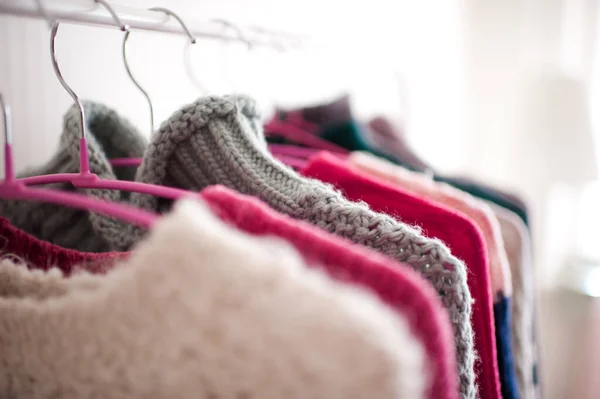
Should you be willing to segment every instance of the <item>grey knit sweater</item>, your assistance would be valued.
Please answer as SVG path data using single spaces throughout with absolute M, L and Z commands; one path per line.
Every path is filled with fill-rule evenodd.
M 0 215 L 10 220 L 13 225 L 39 238 L 67 248 L 92 252 L 103 252 L 112 250 L 113 246 L 97 231 L 104 231 L 111 221 L 103 216 L 67 207 L 44 203 L 25 201 L 0 200 Z M 116 112 L 102 105 L 85 101 L 84 106 L 88 131 L 87 142 L 91 172 L 105 179 L 133 180 L 136 171 L 131 168 L 123 168 L 113 171 L 107 159 L 119 157 L 141 157 L 147 144 L 145 140 L 128 121 L 118 116 Z M 30 169 L 17 177 L 22 177 L 61 173 L 77 173 L 79 169 L 79 142 L 80 134 L 78 108 L 74 105 L 69 109 L 64 118 L 64 125 L 58 152 L 44 165 Z M 117 191 L 76 189 L 70 184 L 52 184 L 53 189 L 86 193 L 97 198 L 113 201 L 126 201 L 128 194 Z
M 262 131 L 260 118 L 253 100 L 240 96 L 202 98 L 174 113 L 154 135 L 136 175 L 137 181 L 198 191 L 211 184 L 222 184 L 243 193 L 259 197 L 276 210 L 317 225 L 326 230 L 372 248 L 420 271 L 436 288 L 450 314 L 453 324 L 462 397 L 471 399 L 478 395 L 475 387 L 473 333 L 470 321 L 472 300 L 467 286 L 465 265 L 451 254 L 446 246 L 438 240 L 424 237 L 418 231 L 383 214 L 373 212 L 364 204 L 350 202 L 329 186 L 318 181 L 302 177 L 273 158 L 268 152 Z M 136 243 L 144 232 L 136 228 L 95 214 L 89 221 L 95 239 L 100 236 L 109 248 L 123 250 Z M 149 195 L 132 193 L 129 199 L 133 205 L 150 210 L 160 211 L 170 208 L 170 202 Z M 122 199 L 122 195 L 114 194 L 116 199 Z M 134 130 L 126 129 L 129 134 Z
M 454 328 L 462 395 L 465 398 L 475 398 L 477 394 L 474 378 L 474 362 L 473 333 L 470 321 L 472 299 L 467 286 L 465 265 L 451 254 L 445 245 L 438 240 L 426 238 L 414 229 L 383 214 L 373 212 L 366 205 L 348 201 L 339 193 L 319 181 L 302 177 L 273 158 L 268 152 L 262 131 L 260 118 L 253 100 L 240 96 L 203 98 L 182 108 L 164 123 L 152 139 L 135 179 L 142 182 L 172 186 L 196 191 L 212 184 L 222 184 L 243 193 L 259 197 L 276 210 L 319 226 L 326 230 L 372 248 L 411 266 L 421 272 L 437 289 L 450 313 Z M 133 193 L 131 199 L 136 206 L 147 209 L 160 209 L 168 204 L 152 196 Z

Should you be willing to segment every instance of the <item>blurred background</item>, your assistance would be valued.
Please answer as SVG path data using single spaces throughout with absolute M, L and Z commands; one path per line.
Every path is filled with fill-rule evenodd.
M 365 119 L 382 113 L 402 125 L 411 147 L 432 166 L 446 174 L 465 175 L 518 193 L 527 201 L 531 215 L 538 303 L 538 331 L 541 348 L 540 369 L 544 398 L 598 398 L 600 367 L 600 302 L 600 187 L 598 183 L 600 139 L 600 9 L 598 0 L 371 0 L 367 2 L 332 0 L 277 1 L 271 0 L 114 0 L 119 5 L 147 8 L 165 6 L 196 22 L 222 18 L 242 26 L 249 25 L 288 32 L 302 37 L 302 46 L 283 46 L 277 50 L 200 39 L 190 50 L 191 63 L 201 84 L 208 93 L 244 92 L 258 99 L 267 117 L 275 105 L 287 107 L 324 103 L 349 93 L 355 115 Z M 0 15 L 0 88 L 13 106 L 15 162 L 18 170 L 44 161 L 55 151 L 64 113 L 72 101 L 53 75 L 49 53 L 49 27 L 42 21 Z M 57 40 L 57 55 L 66 79 L 81 96 L 111 105 L 149 135 L 147 104 L 127 76 L 121 58 L 122 32 L 115 29 L 63 24 Z M 205 93 L 189 83 L 182 60 L 186 37 L 134 31 L 129 42 L 130 66 L 153 98 L 157 123 L 167 118 L 175 109 Z M 83 11 L 94 7 L 92 0 L 78 1 Z

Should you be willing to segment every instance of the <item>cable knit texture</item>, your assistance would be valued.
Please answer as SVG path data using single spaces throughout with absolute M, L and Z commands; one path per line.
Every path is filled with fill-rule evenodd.
M 462 396 L 473 399 L 477 394 L 474 378 L 474 365 L 473 334 L 470 322 L 471 298 L 466 283 L 465 265 L 454 257 L 440 241 L 423 237 L 418 230 L 397 222 L 389 216 L 371 211 L 365 204 L 349 202 L 339 193 L 319 181 L 304 178 L 277 161 L 268 153 L 255 104 L 251 99 L 239 96 L 202 98 L 178 111 L 162 125 L 151 141 L 136 177 L 138 181 L 199 191 L 210 184 L 222 184 L 242 193 L 257 196 L 275 209 L 298 219 L 305 220 L 333 233 L 374 249 L 397 260 L 408 264 L 423 274 L 441 294 L 444 304 L 450 313 L 454 329 Z M 146 209 L 162 210 L 168 207 L 169 203 L 145 194 L 131 194 L 133 205 Z M 139 235 L 128 231 L 117 238 L 129 237 L 134 241 Z
M 515 360 L 517 376 L 519 383 L 519 396 L 523 399 L 533 399 L 537 398 L 534 380 L 535 359 L 534 324 L 534 298 L 533 277 L 531 271 L 531 262 L 529 234 L 524 223 L 516 214 L 494 204 L 490 204 L 499 221 L 512 272 L 512 280 L 514 289 L 511 307 L 513 319 L 512 338 L 513 347 L 515 351 Z
M 95 232 L 99 229 L 105 231 L 107 225 L 111 225 L 110 219 L 96 214 L 57 205 L 28 201 L 0 200 L 0 215 L 9 219 L 14 225 L 39 238 L 61 246 L 82 251 L 102 252 L 111 250 L 111 244 Z M 91 172 L 105 179 L 133 180 L 135 171 L 130 168 L 123 168 L 113 171 L 107 159 L 121 157 L 141 157 L 147 144 L 133 126 L 114 111 L 102 105 L 85 101 L 84 106 L 88 130 L 87 143 Z M 78 108 L 74 105 L 69 109 L 64 118 L 63 132 L 60 139 L 59 151 L 45 164 L 22 173 L 17 177 L 24 177 L 60 173 L 79 173 L 80 126 Z M 126 194 L 112 190 L 97 190 L 75 189 L 70 183 L 50 185 L 54 189 L 86 193 L 100 199 L 112 201 L 126 200 Z
M 0 396 L 8 398 L 84 398 L 97 397 L 118 399 L 177 398 L 380 398 L 421 398 L 422 393 L 414 391 L 415 383 L 404 379 L 424 367 L 422 349 L 408 330 L 406 322 L 367 292 L 333 281 L 316 271 L 306 269 L 297 253 L 279 239 L 251 237 L 217 220 L 203 205 L 189 201 L 176 206 L 174 213 L 161 221 L 125 264 L 102 276 L 77 274 L 66 280 L 58 270 L 32 272 L 7 260 L 0 264 Z

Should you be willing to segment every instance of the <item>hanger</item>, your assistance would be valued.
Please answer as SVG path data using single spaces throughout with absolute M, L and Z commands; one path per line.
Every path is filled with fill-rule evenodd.
M 294 143 L 304 146 L 319 150 L 323 150 L 339 154 L 348 154 L 348 150 L 340 146 L 322 139 L 312 130 L 305 129 L 304 126 L 298 126 L 298 125 L 277 119 L 277 117 L 274 117 L 264 125 L 264 134 L 268 137 L 277 137 L 286 139 Z M 280 52 L 284 52 L 288 50 L 283 44 L 273 38 L 272 41 L 273 47 Z M 273 150 L 273 155 L 279 155 L 277 146 Z M 254 29 L 260 32 L 262 30 Z
M 248 39 L 246 37 L 243 31 L 235 24 L 227 20 L 218 18 L 219 19 L 212 19 L 212 22 L 217 23 L 227 29 L 233 30 L 238 40 L 246 45 L 248 52 L 253 50 L 252 42 Z M 229 82 L 234 84 L 231 84 L 232 92 L 236 93 L 240 92 L 235 85 L 233 81 L 229 75 L 228 77 Z M 226 72 L 228 72 L 227 68 L 225 67 Z M 222 43 L 225 45 L 227 43 Z
M 141 227 L 148 228 L 158 219 L 158 215 L 129 206 L 95 199 L 79 194 L 53 190 L 27 187 L 21 179 L 15 179 L 12 149 L 12 132 L 10 108 L 4 101 L 2 94 L 0 92 L 0 107 L 2 111 L 5 143 L 4 148 L 4 155 L 5 177 L 0 183 L 0 198 L 11 200 L 40 201 L 89 211 L 116 218 Z
M 184 64 L 186 72 L 191 82 L 203 93 L 207 92 L 200 82 L 195 76 L 192 69 L 189 57 L 189 50 L 197 41 L 183 20 L 174 12 L 168 9 L 160 7 L 155 7 L 148 10 L 162 12 L 170 16 L 174 17 L 181 26 L 184 32 L 189 39 L 186 43 L 184 54 Z M 122 43 L 122 54 L 125 67 L 128 75 L 134 84 L 145 97 L 149 106 L 151 132 L 154 132 L 154 109 L 150 95 L 141 85 L 137 79 L 133 75 L 127 58 L 126 45 L 131 31 L 127 30 Z M 109 160 L 111 165 L 117 167 L 136 167 L 142 164 L 142 158 L 128 157 L 130 158 L 114 158 Z
M 54 22 L 52 26 L 51 35 L 51 45 L 50 49 L 52 63 L 54 71 L 60 83 L 73 99 L 79 109 L 81 134 L 80 141 L 80 173 L 66 173 L 35 176 L 18 179 L 20 183 L 28 185 L 34 185 L 58 183 L 71 183 L 74 187 L 90 189 L 104 189 L 117 190 L 142 193 L 174 200 L 190 195 L 190 192 L 165 186 L 161 186 L 136 182 L 102 179 L 95 174 L 90 172 L 89 159 L 86 140 L 87 126 L 86 128 L 84 109 L 79 97 L 64 80 L 56 59 L 55 48 L 55 40 L 59 26 L 59 22 Z M 106 6 L 122 31 L 126 32 L 129 28 L 122 23 L 116 14 L 104 0 L 95 0 L 99 3 Z

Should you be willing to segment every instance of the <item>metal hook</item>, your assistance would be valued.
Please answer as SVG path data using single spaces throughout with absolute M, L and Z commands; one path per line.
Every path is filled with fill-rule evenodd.
M 184 32 L 189 40 L 186 44 L 184 51 L 184 66 L 188 77 L 200 92 L 205 93 L 209 92 L 206 89 L 195 76 L 193 70 L 191 66 L 190 53 L 191 45 L 197 44 L 197 39 L 193 35 L 185 23 L 177 14 L 170 10 L 166 8 L 160 7 L 156 7 L 148 9 L 154 11 L 162 12 L 176 19 L 181 26 Z
M 5 143 L 7 145 L 12 145 L 12 134 L 11 113 L 11 109 L 9 105 L 5 103 L 4 99 L 2 94 L 0 92 L 0 108 L 2 109 L 3 117 L 3 123 Z
M 5 142 L 4 149 L 4 183 L 6 183 L 14 181 L 14 170 L 12 156 L 12 131 L 11 114 L 11 110 L 10 105 L 6 104 L 1 93 L 0 94 L 0 107 L 2 110 L 4 133 Z
M 55 45 L 55 41 L 60 23 L 55 21 L 52 25 L 50 47 L 51 59 L 54 71 L 59 81 L 65 90 L 66 90 L 78 107 L 80 118 L 81 138 L 86 139 L 87 128 L 85 122 L 85 114 L 83 106 L 78 96 L 66 82 L 59 68 L 56 56 Z M 105 0 L 94 0 L 98 3 L 104 6 L 109 12 L 122 31 L 126 31 L 129 29 L 127 25 L 123 24 L 118 16 Z
M 106 8 L 111 15 L 112 17 L 123 32 L 127 32 L 129 30 L 129 26 L 125 24 L 123 24 L 120 18 L 110 5 L 104 0 L 95 0 L 96 3 L 100 4 Z
M 175 18 L 182 27 L 184 31 L 190 40 L 191 44 L 195 44 L 196 43 L 196 39 L 192 34 L 185 23 L 184 22 L 177 14 L 170 10 L 166 8 L 160 7 L 155 7 L 148 9 L 152 11 L 162 12 L 166 14 Z
M 86 133 L 85 118 L 84 109 L 82 103 L 77 95 L 70 87 L 66 82 L 63 77 L 57 62 L 55 48 L 55 40 L 58 30 L 60 24 L 58 22 L 54 22 L 52 26 L 51 34 L 50 49 L 52 65 L 56 76 L 63 87 L 68 93 L 76 104 L 78 108 L 80 117 L 81 136 L 82 140 L 86 138 Z
M 48 25 L 49 28 L 51 28 L 53 20 L 52 20 L 43 3 L 42 0 L 36 0 L 37 7 L 39 12 L 42 16 Z
M 287 51 L 287 49 L 281 42 L 277 40 L 276 35 L 269 31 L 263 28 L 259 27 L 254 27 L 251 29 L 259 34 L 261 34 L 267 36 L 270 44 L 273 48 L 282 53 Z
M 232 29 L 235 33 L 239 41 L 243 43 L 247 46 L 248 52 L 253 50 L 252 42 L 249 40 L 247 38 L 239 27 L 233 23 L 227 20 L 223 19 L 213 19 L 212 22 L 218 23 L 227 28 Z M 237 92 L 237 86 L 235 80 L 231 75 L 231 70 L 227 66 L 223 66 L 225 71 L 232 89 Z
M 212 21 L 220 24 L 235 31 L 238 38 L 238 39 L 246 44 L 248 48 L 248 50 L 252 50 L 252 43 L 244 34 L 242 30 L 236 25 L 227 20 L 223 19 L 213 19 Z
M 126 71 L 129 77 L 134 84 L 143 95 L 145 97 L 148 104 L 150 116 L 150 125 L 151 127 L 150 132 L 153 132 L 154 128 L 154 110 L 151 98 L 149 94 L 141 85 L 138 80 L 134 77 L 130 68 L 127 56 L 126 45 L 131 32 L 132 31 L 127 31 L 124 37 L 122 44 L 122 55 Z

